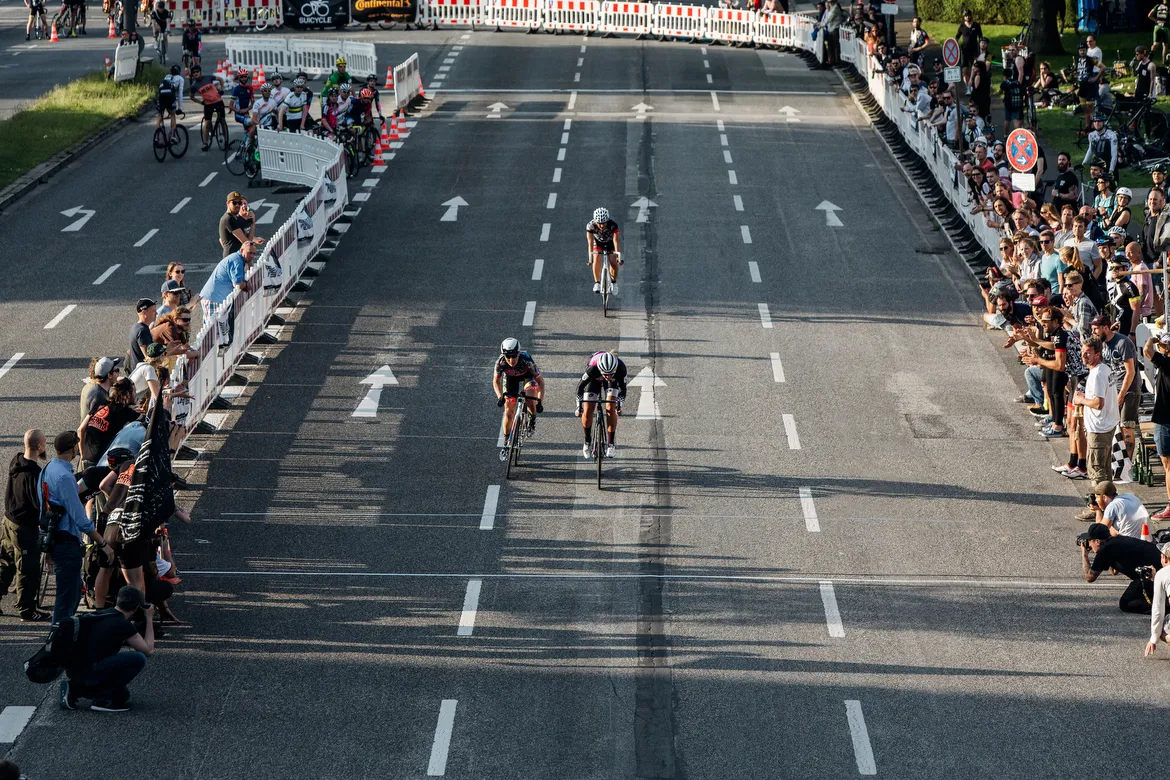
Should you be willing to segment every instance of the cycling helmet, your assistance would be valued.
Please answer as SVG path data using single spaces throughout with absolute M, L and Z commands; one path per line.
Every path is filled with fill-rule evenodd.
M 609 221 L 610 215 L 607 209 L 603 207 L 598 207 L 593 213 L 593 220 L 598 223 L 603 223 Z
M 345 57 L 338 57 L 335 62 L 336 67 L 344 67 L 347 63 Z
M 326 93 L 327 98 L 334 98 L 338 97 L 338 89 L 335 87 L 330 87 Z
M 1106 122 L 1107 118 L 1105 114 L 1099 112 L 1092 115 L 1092 122 Z
M 339 85 L 339 89 L 342 94 L 346 94 L 351 92 L 351 84 L 348 82 L 343 82 Z
M 306 81 L 304 78 L 298 77 L 292 81 L 294 87 L 303 87 L 306 85 Z
M 181 69 L 179 65 L 175 64 L 170 67 L 170 74 L 178 76 L 181 72 Z
M 106 457 L 108 467 L 112 469 L 117 467 L 121 463 L 133 459 L 134 455 L 129 448 L 119 447 L 109 450 Z
M 242 67 L 237 70 L 236 75 L 237 81 L 249 81 L 251 78 L 251 73 L 245 68 Z
M 1157 163 L 1151 168 L 1151 172 L 1157 172 L 1165 174 L 1169 169 L 1166 164 L 1162 163 Z
M 1132 199 L 1133 196 L 1130 188 L 1124 187 L 1120 187 L 1115 194 L 1118 196 L 1126 196 Z M 1124 233 L 1125 232 L 1124 228 L 1120 228 L 1119 226 L 1115 226 L 1115 228 L 1111 228 L 1109 232 L 1112 233 L 1116 229 L 1117 229 Z
M 520 351 L 520 345 L 517 339 L 513 338 L 507 338 L 501 343 L 500 348 L 501 354 L 507 357 L 512 357 L 518 355 Z
M 378 78 L 376 74 L 369 74 L 365 79 L 367 83 L 373 82 L 376 83 Z
M 370 88 L 366 87 L 361 90 L 359 94 L 359 98 L 366 100 L 371 100 L 373 97 L 373 92 Z
M 611 352 L 605 352 L 598 356 L 596 364 L 599 371 L 605 375 L 611 375 L 616 372 L 618 365 L 618 360 Z
M 268 94 L 272 92 L 273 87 L 270 83 L 265 83 L 260 86 L 260 90 L 262 94 Z
M 283 76 L 278 72 L 274 72 L 269 78 L 270 81 L 277 82 L 283 82 Z

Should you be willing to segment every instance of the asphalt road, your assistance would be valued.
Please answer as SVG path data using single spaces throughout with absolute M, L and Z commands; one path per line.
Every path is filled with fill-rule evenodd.
M 1018 375 L 977 323 L 978 297 L 961 260 L 951 255 L 833 73 L 809 71 L 794 54 L 590 38 L 451 32 L 421 35 L 425 81 L 441 86 L 309 292 L 301 296 L 217 435 L 200 438 L 192 527 L 172 531 L 184 582 L 174 608 L 191 625 L 172 630 L 134 688 L 136 709 L 113 719 L 174 777 L 835 778 L 874 774 L 900 778 L 1057 778 L 1156 773 L 1162 763 L 1148 736 L 1167 713 L 1166 654 L 1141 659 L 1147 620 L 1117 612 L 1118 582 L 1081 583 L 1073 538 L 1076 489 L 1047 469 L 1053 452 L 1013 402 Z M 223 171 L 200 193 L 211 160 L 156 166 L 137 127 L 0 219 L 5 245 L 39 261 L 6 264 L 0 355 L 27 354 L 0 382 L 0 430 L 9 451 L 32 420 L 51 430 L 75 423 L 77 381 L 91 353 L 121 350 L 129 303 L 144 289 L 134 267 L 173 259 L 214 261 L 211 232 L 226 182 Z M 64 712 L 16 670 L 38 633 L 0 617 L 0 705 L 40 705 L 9 753 L 33 777 L 85 777 L 111 748 L 103 715 Z M 517 479 L 504 481 L 489 370 L 500 340 L 512 334 L 535 356 L 549 381 L 546 409 Z M 574 386 L 589 353 L 614 347 L 636 375 L 649 368 L 663 385 L 632 388 L 601 492 L 572 414 Z M 606 205 L 623 227 L 625 259 L 616 314 L 604 319 L 585 270 L 582 229 L 596 205 Z M 354 418 L 369 373 L 386 364 L 394 371 L 374 418 Z M 60 234 L 61 209 L 114 200 L 80 235 Z M 124 763 L 122 777 L 156 777 L 160 766 L 149 760 Z M 51 332 L 42 327 L 67 302 L 83 302 Z M 124 265 L 98 289 L 91 279 L 117 261 Z M 440 221 L 456 195 L 466 201 L 455 221 Z M 158 244 L 130 245 L 155 225 Z M 194 200 L 174 217 L 168 209 L 189 192 Z

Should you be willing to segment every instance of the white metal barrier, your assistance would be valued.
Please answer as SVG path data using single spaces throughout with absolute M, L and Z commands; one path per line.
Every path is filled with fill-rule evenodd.
M 649 3 L 635 2 L 625 2 L 608 0 L 602 4 L 600 20 L 597 26 L 597 31 L 609 34 L 632 34 L 640 37 L 650 34 L 653 18 L 653 5 Z
M 532 31 L 540 28 L 543 22 L 543 0 L 492 0 L 485 15 L 485 20 L 489 19 L 497 31 L 505 27 L 526 29 Z
M 373 43 L 324 38 L 306 39 L 247 35 L 243 36 L 230 36 L 225 39 L 227 57 L 234 65 L 253 69 L 261 66 L 268 70 L 269 76 L 274 69 L 289 73 L 303 70 L 311 76 L 322 76 L 334 71 L 336 58 L 343 57 L 347 60 L 347 70 L 362 80 L 369 73 L 377 73 L 376 54 Z
M 600 16 L 600 2 L 596 0 L 547 0 L 545 11 L 545 28 L 558 33 L 562 31 L 579 32 L 593 32 L 597 30 Z
M 114 68 L 114 81 L 119 82 L 130 81 L 135 77 L 137 68 L 138 50 L 136 45 L 116 46 L 113 60 Z
M 416 97 L 422 94 L 421 70 L 417 53 L 414 53 L 403 63 L 394 67 L 393 71 L 394 83 L 395 110 L 404 108 Z
M 287 38 L 249 36 L 228 36 L 225 40 L 227 59 L 237 66 L 252 69 L 264 67 L 270 75 L 275 70 L 290 71 L 291 62 L 288 51 Z
M 483 0 L 427 0 L 426 6 L 427 16 L 426 20 L 435 30 L 444 27 L 458 27 L 467 26 L 473 28 L 482 22 L 483 6 Z
M 710 40 L 731 43 L 751 43 L 754 32 L 755 15 L 754 11 L 720 8 L 708 9 L 706 35 Z
M 684 38 L 695 40 L 704 37 L 706 28 L 707 8 L 703 6 L 668 4 L 655 4 L 651 25 L 652 34 L 659 37 Z

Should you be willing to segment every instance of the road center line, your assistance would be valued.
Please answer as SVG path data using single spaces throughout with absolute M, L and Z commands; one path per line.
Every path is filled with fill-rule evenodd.
M 798 491 L 803 515 L 806 523 L 806 530 L 811 533 L 820 533 L 819 520 L 810 488 L 802 487 Z
M 536 301 L 528 301 L 526 305 L 522 326 L 529 327 L 533 325 L 536 308 Z
M 577 67 L 582 67 L 583 65 L 584 60 L 583 58 L 579 58 L 577 62 Z
M 731 185 L 736 185 L 738 184 L 736 172 L 733 170 L 729 170 L 728 173 L 729 177 L 729 181 Z
M 707 48 L 703 45 L 701 48 L 701 53 L 703 56 L 707 56 Z
M 557 161 L 564 161 L 566 153 L 566 147 L 561 147 L 558 152 Z
M 720 140 L 721 146 L 725 147 L 729 145 L 728 143 L 728 139 L 726 134 L 720 134 Z
M 560 183 L 562 174 L 562 168 L 556 167 L 554 170 L 552 180 L 553 183 Z
M 14 743 L 36 711 L 36 706 L 6 706 L 0 713 L 0 744 L 10 744 Z
M 554 192 L 549 194 L 546 205 L 546 209 L 554 209 L 556 204 L 557 194 Z
M 705 59 L 704 59 L 703 62 L 704 68 L 710 69 L 709 60 Z
M 725 132 L 725 126 L 724 121 L 720 119 L 716 123 L 718 132 Z
M 158 233 L 158 228 L 152 228 L 137 242 L 134 245 L 136 248 L 144 246 L 154 235 Z
M 534 266 L 532 276 L 532 281 L 541 281 L 544 264 L 544 260 L 538 257 L 534 262 Z
M 43 329 L 55 329 L 73 310 L 77 308 L 76 304 L 70 304 L 65 306 L 62 310 L 45 325 Z
M 752 242 L 749 226 L 745 225 L 741 225 L 741 236 L 744 244 L 751 244 Z
M 191 201 L 191 197 L 184 197 L 176 206 L 171 209 L 170 214 L 176 214 L 186 205 Z
M 111 266 L 96 279 L 92 284 L 95 285 L 100 285 L 110 277 L 117 269 L 121 267 L 121 264 L 115 264 Z
M 441 704 L 434 736 L 430 758 L 427 771 L 427 776 L 443 776 L 445 772 L 457 703 L 456 699 L 443 699 Z
M 712 74 L 708 73 L 706 76 L 707 81 L 709 84 L 713 84 L 713 78 Z
M 797 450 L 801 449 L 799 437 L 796 430 L 794 418 L 791 414 L 782 414 L 782 420 L 788 441 L 789 450 Z
M 574 74 L 574 79 L 573 79 L 575 83 L 579 83 L 581 79 L 581 75 L 579 71 Z
M 721 110 L 717 94 L 713 89 L 710 93 L 714 111 L 718 112 Z
M 732 164 L 732 158 L 731 154 L 729 150 L 724 150 L 723 153 L 726 164 Z
M 563 131 L 567 131 L 571 129 L 572 121 L 571 117 L 564 120 Z
M 774 380 L 777 383 L 785 383 L 785 376 L 780 356 L 777 352 L 770 353 L 770 354 Z
M 20 353 L 16 353 L 3 364 L 0 368 L 0 378 L 7 374 L 17 363 L 21 359 L 23 358 L 25 353 Z
M 864 775 L 877 775 L 877 770 L 860 701 L 856 700 L 845 700 L 845 706 L 859 774 Z
M 570 98 L 567 106 L 567 110 L 574 110 L 577 98 L 577 91 L 573 90 L 570 94 Z M 566 127 L 568 127 L 568 122 L 571 120 L 566 120 Z
M 462 612 L 457 631 L 457 636 L 472 636 L 477 612 L 482 583 L 482 579 L 472 579 L 468 581 Z
M 761 283 L 761 278 L 757 261 L 749 261 L 748 263 L 750 276 L 753 283 Z
M 206 177 L 202 181 L 198 186 L 201 187 L 205 187 L 214 179 L 218 172 L 212 172 Z
M 826 617 L 826 621 L 830 637 L 842 639 L 845 635 L 832 582 L 827 580 L 820 583 L 820 591 Z
M 546 242 L 549 240 L 549 236 L 551 228 L 551 223 L 543 223 L 541 231 L 540 242 Z
M 569 141 L 569 132 L 563 132 L 561 138 L 560 142 L 562 146 L 566 145 Z
M 742 198 L 739 194 L 733 196 L 733 203 L 736 211 L 743 212 L 744 210 Z
M 452 65 L 446 64 L 439 66 L 439 72 L 444 73 L 450 70 L 451 66 Z
M 769 308 L 768 304 L 764 303 L 758 303 L 758 309 L 759 315 L 763 329 L 772 329 L 773 325 L 771 320 Z
M 487 488 L 479 529 L 482 530 L 492 530 L 494 527 L 500 489 L 500 485 L 489 485 Z
M 587 52 L 586 51 L 586 45 L 582 45 L 580 48 L 580 52 L 583 53 Z

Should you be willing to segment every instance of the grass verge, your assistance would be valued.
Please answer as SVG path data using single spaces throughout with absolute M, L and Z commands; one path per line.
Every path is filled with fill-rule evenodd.
M 38 165 L 77 144 L 121 118 L 136 115 L 144 101 L 152 97 L 165 71 L 156 65 L 147 65 L 140 76 L 133 81 L 118 84 L 106 79 L 104 71 L 92 72 L 75 81 L 55 88 L 39 98 L 29 107 L 0 122 L 0 190 Z

